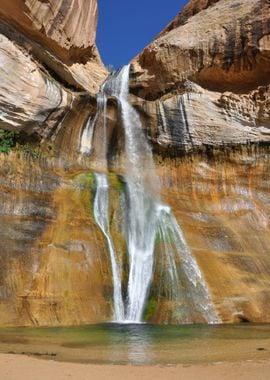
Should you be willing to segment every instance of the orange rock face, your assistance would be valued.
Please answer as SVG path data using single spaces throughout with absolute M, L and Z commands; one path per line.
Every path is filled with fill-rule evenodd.
M 229 148 L 218 154 L 213 151 L 206 156 L 201 156 L 196 155 L 180 159 L 172 160 L 165 159 L 159 173 L 163 181 L 163 198 L 173 209 L 186 238 L 192 253 L 196 258 L 209 286 L 215 305 L 223 322 L 233 322 L 252 321 L 256 322 L 269 321 L 270 315 L 268 290 L 270 283 L 269 261 L 270 227 L 270 211 L 269 207 L 270 187 L 268 175 L 269 167 L 269 150 L 247 148 L 233 150 Z M 155 316 L 161 322 L 165 315 L 167 309 L 163 305 Z
M 93 219 L 91 208 L 91 189 L 85 176 L 62 177 L 31 159 L 17 158 L 16 154 L 8 158 L 1 155 L 1 168 L 0 181 L 2 203 L 0 214 L 1 219 L 0 280 L 0 325 L 67 325 L 96 323 L 109 318 L 111 311 L 111 279 L 110 268 L 103 236 Z
M 45 159 L 34 159 L 15 152 L 8 156 L 1 156 L 0 187 L 2 200 L 0 210 L 1 227 L 0 272 L 0 325 L 70 325 L 103 322 L 112 318 L 112 298 L 113 292 L 111 267 L 106 240 L 93 218 L 93 204 L 95 193 L 95 185 L 91 171 L 81 172 L 62 171 Z M 221 321 L 228 323 L 245 321 L 270 322 L 269 295 L 270 278 L 269 237 L 269 200 L 270 188 L 268 175 L 270 166 L 268 154 L 264 147 L 250 146 L 249 148 L 235 149 L 228 148 L 222 152 L 208 151 L 201 155 L 196 154 L 174 159 L 156 156 L 157 169 L 161 182 L 161 200 L 171 207 L 187 241 L 191 253 L 196 259 L 207 283 L 216 309 Z M 146 306 L 146 320 L 158 323 L 204 322 L 194 306 L 188 305 L 180 298 L 172 301 L 167 294 L 166 282 L 160 277 L 164 269 L 159 255 L 157 241 L 156 270 L 150 290 L 150 307 Z M 110 173 L 110 221 L 111 233 L 115 240 L 117 252 L 125 257 L 126 250 L 119 218 L 119 196 L 123 190 L 114 173 Z M 126 274 L 124 270 L 122 280 L 126 282 Z M 180 251 L 178 266 L 182 260 Z M 188 286 L 183 292 L 189 293 Z

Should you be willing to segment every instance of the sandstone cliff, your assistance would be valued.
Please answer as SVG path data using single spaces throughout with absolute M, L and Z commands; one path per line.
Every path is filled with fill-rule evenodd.
M 93 208 L 95 193 L 95 184 L 92 172 L 71 171 L 59 172 L 47 162 L 14 152 L 8 156 L 0 155 L 0 187 L 1 195 L 0 218 L 1 222 L 0 241 L 0 326 L 33 325 L 69 325 L 95 323 L 111 320 L 112 315 L 112 297 L 113 291 L 111 266 L 106 239 L 94 219 Z M 229 148 L 222 153 L 208 152 L 208 155 L 171 159 L 161 156 L 156 157 L 157 170 L 161 179 L 162 201 L 172 209 L 184 234 L 190 250 L 197 261 L 210 289 L 216 310 L 223 322 L 239 322 L 243 321 L 270 322 L 269 294 L 270 274 L 269 247 L 270 243 L 269 224 L 269 176 L 270 162 L 265 150 L 258 147 L 248 147 L 237 150 Z M 156 265 L 158 269 L 149 292 L 154 305 L 147 314 L 147 319 L 155 323 L 203 322 L 195 307 L 188 308 L 184 302 L 171 300 L 167 294 L 166 283 L 161 280 L 163 266 L 157 257 Z M 119 200 L 124 189 L 121 177 L 111 173 L 109 177 L 110 189 L 110 229 L 115 238 L 117 252 L 125 256 L 126 250 L 121 229 Z M 190 294 L 187 287 L 183 294 Z
M 1 0 L 0 17 L 0 73 L 1 77 L 0 90 L 0 127 L 11 129 L 22 129 L 30 133 L 34 132 L 42 137 L 46 137 L 49 130 L 57 126 L 66 114 L 71 106 L 73 98 L 80 92 L 85 90 L 94 95 L 107 74 L 102 64 L 95 46 L 95 40 L 97 17 L 97 5 L 95 0 L 59 1 L 52 0 L 44 1 L 28 1 L 16 0 L 12 2 Z
M 160 36 L 167 33 L 169 31 L 183 24 L 187 21 L 187 19 L 193 16 L 203 10 L 218 2 L 219 0 L 190 0 L 186 6 L 183 9 L 175 18 L 159 35 Z
M 55 53 L 58 58 L 62 58 L 66 62 L 71 59 L 71 62 L 78 61 L 85 62 L 87 59 L 86 54 L 91 55 L 95 45 L 97 17 L 97 4 L 95 0 L 58 1 L 54 0 L 15 0 L 11 2 L 7 0 L 1 0 L 1 17 L 16 26 L 22 32 L 41 44 L 44 48 L 48 48 Z
M 93 171 L 108 171 L 111 232 L 117 243 L 116 251 L 126 257 L 126 250 L 120 220 L 121 196 L 125 186 L 121 173 L 121 165 L 125 160 L 123 131 L 115 99 L 108 99 L 105 138 L 103 114 L 97 119 L 92 138 L 92 155 L 81 154 L 82 135 L 95 118 L 97 103 L 93 97 L 106 74 L 95 47 L 96 2 L 91 0 L 25 0 L 1 0 L 0 19 L 0 128 L 21 130 L 38 137 L 38 145 L 21 145 L 9 154 L 0 156 L 0 325 L 68 325 L 94 323 L 110 319 L 112 315 L 112 272 L 106 239 L 94 219 L 93 205 L 96 188 Z M 161 183 L 161 201 L 170 206 L 183 232 L 191 252 L 196 259 L 209 287 L 217 312 L 223 322 L 270 322 L 269 294 L 270 278 L 269 141 L 270 137 L 269 28 L 269 1 L 192 0 L 176 18 L 133 62 L 130 99 L 140 113 L 146 135 L 153 144 L 156 167 Z M 154 278 L 149 294 L 155 305 L 147 315 L 149 321 L 161 323 L 203 322 L 201 316 L 191 307 L 188 311 L 189 318 L 185 319 L 183 302 L 172 302 L 161 282 L 161 270 Z
M 250 141 L 270 141 L 269 119 L 270 38 L 269 19 L 270 15 L 269 1 L 265 0 L 237 1 L 221 0 L 219 1 L 192 1 L 160 35 L 133 60 L 134 72 L 131 84 L 132 92 L 139 97 L 149 101 L 141 106 L 146 117 L 153 142 L 160 147 L 189 150 L 204 145 L 240 144 Z

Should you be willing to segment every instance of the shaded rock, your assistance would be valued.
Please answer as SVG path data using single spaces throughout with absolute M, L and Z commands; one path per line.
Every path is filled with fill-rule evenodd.
M 24 130 L 31 133 L 35 132 L 42 135 L 44 130 L 53 126 L 62 115 L 66 112 L 72 100 L 72 96 L 57 83 L 43 73 L 38 66 L 25 51 L 21 51 L 17 45 L 4 36 L 0 34 L 0 74 L 1 78 L 0 87 L 0 126 L 9 129 Z
M 97 92 L 100 85 L 106 77 L 107 73 L 100 59 L 95 43 L 97 20 L 97 5 L 96 0 L 57 1 L 53 0 L 44 1 L 38 0 L 30 0 L 28 1 L 16 0 L 11 5 L 9 1 L 3 0 L 0 11 L 0 24 L 6 23 L 11 27 L 15 28 L 16 32 L 13 36 L 12 40 L 24 38 L 28 38 L 26 50 L 30 48 L 39 61 L 47 66 L 59 76 L 72 85 L 79 89 L 86 89 L 93 93 Z
M 269 0 L 252 0 L 248 2 L 241 0 L 236 3 L 231 0 L 201 1 L 191 1 L 169 26 L 147 47 L 132 61 L 133 69 L 130 85 L 132 93 L 145 101 L 133 99 L 134 104 L 137 104 L 148 127 L 147 134 L 159 150 L 177 147 L 181 151 L 189 150 L 200 145 L 242 144 L 248 142 L 270 142 L 269 88 L 270 68 L 269 21 L 270 17 Z
M 221 0 L 212 6 L 189 18 L 186 23 L 168 31 L 167 29 L 142 52 L 133 60 L 134 66 L 134 81 L 131 85 L 133 92 L 142 97 L 152 100 L 160 97 L 177 89 L 185 79 L 190 79 L 200 84 L 205 88 L 222 92 L 227 90 L 242 93 L 254 89 L 258 86 L 269 84 L 269 38 L 267 37 L 270 33 L 269 24 L 269 2 L 265 0 L 238 1 L 236 5 L 233 0 Z
M 133 101 L 144 120 L 144 126 L 148 137 L 151 141 L 156 152 L 162 151 L 165 155 L 166 150 L 170 154 L 177 154 L 177 152 L 195 150 L 205 145 L 218 147 L 222 148 L 224 144 L 234 145 L 241 144 L 246 144 L 252 142 L 264 142 L 266 143 L 270 141 L 270 116 L 269 112 L 270 98 L 270 90 L 269 86 L 263 86 L 245 95 L 241 95 L 230 92 L 222 93 L 206 90 L 192 82 L 189 81 L 185 83 L 185 91 L 183 94 L 175 95 L 152 102 L 146 102 L 134 98 Z
M 20 0 L 16 0 L 11 3 L 7 0 L 2 0 L 0 14 L 3 19 L 14 25 L 21 31 L 43 46 L 49 48 L 57 57 L 65 62 L 86 62 L 90 56 L 95 43 L 97 19 L 97 5 L 96 0 L 81 0 L 69 1 L 63 0 L 59 1 L 55 0 L 28 0 L 24 1 Z M 86 56 L 88 51 L 88 58 Z
M 34 133 L 40 138 L 47 138 L 71 109 L 73 100 L 80 97 L 79 92 L 87 90 L 93 95 L 97 92 L 107 73 L 101 61 L 95 45 L 95 40 L 97 16 L 97 6 L 96 1 L 86 1 L 82 0 L 70 1 L 25 1 L 17 0 L 12 4 L 8 1 L 2 0 L 0 12 L 0 74 L 2 79 L 0 86 L 0 128 L 22 130 L 30 134 Z

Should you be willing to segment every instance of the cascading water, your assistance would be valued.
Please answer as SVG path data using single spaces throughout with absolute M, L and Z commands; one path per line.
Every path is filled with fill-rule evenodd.
M 110 232 L 109 221 L 109 193 L 108 195 L 109 186 L 107 176 L 106 174 L 101 174 L 95 173 L 96 188 L 96 192 L 94 204 L 94 213 L 95 219 L 97 223 L 101 229 L 106 238 L 108 244 L 111 262 L 114 290 L 114 321 L 124 321 L 124 308 L 122 296 L 121 281 L 121 274 L 120 267 L 117 262 L 117 259 L 113 242 Z
M 91 153 L 94 130 L 95 125 L 100 115 L 103 114 L 105 119 L 106 109 L 106 107 L 107 99 L 103 92 L 101 86 L 101 90 L 97 95 L 97 111 L 93 119 L 89 118 L 86 123 L 85 127 L 82 133 L 80 141 L 80 153 L 84 155 L 88 155 Z M 106 126 L 104 121 L 104 135 L 106 134 Z M 106 136 L 104 136 L 104 140 L 105 142 L 106 140 Z
M 168 263 L 169 273 L 171 278 L 172 292 L 179 291 L 177 286 L 180 282 L 180 280 L 176 266 L 175 259 L 175 255 L 180 257 L 181 265 L 186 278 L 186 282 L 188 286 L 189 292 L 192 296 L 197 309 L 208 323 L 218 323 L 219 319 L 213 307 L 212 301 L 206 284 L 199 268 L 189 249 L 179 225 L 176 220 L 169 207 L 160 205 L 157 230 L 163 242 L 166 242 L 163 254 Z M 178 294 L 172 294 L 173 298 L 177 298 Z
M 116 97 L 121 111 L 121 116 L 125 140 L 125 181 L 126 211 L 125 220 L 127 225 L 125 229 L 129 266 L 127 293 L 127 299 L 124 303 L 122 296 L 121 271 L 112 241 L 108 219 L 108 181 L 105 174 L 95 174 L 97 189 L 95 199 L 94 212 L 96 221 L 102 230 L 107 240 L 110 253 L 113 277 L 114 291 L 114 316 L 116 321 L 138 323 L 142 321 L 143 314 L 153 276 L 155 256 L 155 243 L 157 236 L 164 242 L 164 255 L 166 260 L 171 281 L 171 294 L 176 290 L 179 279 L 175 255 L 180 255 L 182 269 L 188 281 L 191 292 L 194 296 L 194 302 L 199 303 L 198 309 L 208 323 L 217 323 L 219 319 L 214 309 L 207 287 L 200 270 L 189 250 L 181 230 L 169 207 L 163 205 L 160 200 L 159 193 L 159 181 L 156 174 L 151 150 L 143 131 L 142 125 L 138 114 L 128 101 L 129 91 L 129 66 L 124 66 L 121 71 L 111 76 L 102 87 L 102 93 L 98 96 L 103 98 L 107 96 Z M 104 120 L 105 116 L 106 106 L 103 104 Z M 101 106 L 99 106 L 97 114 L 101 114 Z
M 107 240 L 110 256 L 112 271 L 113 284 L 114 316 L 114 320 L 119 321 L 124 320 L 124 306 L 122 297 L 121 274 L 121 268 L 117 261 L 117 257 L 110 231 L 109 218 L 109 187 L 107 175 L 99 173 L 94 173 L 96 188 L 96 192 L 94 204 L 94 216 L 97 223 L 98 224 Z M 91 153 L 94 128 L 97 121 L 100 116 L 103 115 L 103 145 L 102 149 L 104 158 L 106 154 L 106 118 L 107 98 L 103 92 L 101 86 L 101 90 L 97 97 L 97 111 L 93 120 L 89 118 L 83 131 L 80 143 L 80 153 L 84 155 Z
M 125 318 L 127 321 L 140 322 L 143 314 L 146 299 L 152 276 L 154 260 L 154 246 L 156 233 L 157 211 L 157 205 L 155 200 L 146 191 L 146 186 L 154 187 L 158 182 L 155 177 L 153 160 L 151 150 L 145 138 L 139 116 L 135 110 L 128 102 L 129 86 L 129 66 L 124 66 L 120 73 L 105 84 L 104 89 L 107 95 L 113 96 L 117 98 L 121 109 L 121 113 L 125 136 L 126 171 L 125 175 L 127 203 L 127 245 L 129 256 L 128 304 Z
M 97 116 L 97 113 L 96 115 L 94 118 L 94 119 L 89 118 L 87 121 L 81 137 L 81 141 L 80 152 L 83 154 L 90 154 L 92 146 L 92 142 L 93 134 L 94 127 Z

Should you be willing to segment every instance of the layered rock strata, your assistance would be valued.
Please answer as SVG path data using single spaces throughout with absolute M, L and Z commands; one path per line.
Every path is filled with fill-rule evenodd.
M 178 155 L 188 151 L 200 151 L 206 146 L 218 147 L 222 150 L 224 145 L 232 145 L 249 144 L 250 142 L 269 143 L 270 139 L 270 112 L 270 86 L 261 86 L 246 94 L 236 94 L 229 91 L 222 93 L 205 89 L 191 81 L 185 81 L 185 93 L 168 97 L 155 101 L 143 101 L 137 98 L 133 100 L 143 119 L 147 135 L 157 152 L 166 152 L 170 155 Z
M 23 130 L 29 133 L 34 133 L 43 138 L 49 135 L 48 130 L 56 127 L 71 107 L 73 99 L 82 91 L 88 90 L 90 94 L 95 95 L 107 74 L 102 64 L 95 46 L 95 39 L 97 16 L 97 5 L 95 1 L 25 1 L 17 0 L 13 3 L 3 0 L 1 3 L 0 16 L 0 74 L 2 79 L 0 83 L 0 127 L 11 129 Z
M 1 82 L 0 104 L 1 116 L 1 127 L 20 130 L 42 133 L 51 125 L 57 121 L 60 116 L 67 112 L 72 100 L 72 94 L 67 91 L 56 82 L 46 76 L 26 52 L 22 51 L 9 39 L 2 35 L 0 37 L 1 51 L 1 64 L 0 68 Z
M 110 320 L 112 313 L 112 274 L 106 239 L 94 220 L 93 207 L 95 192 L 95 184 L 92 172 L 57 172 L 44 160 L 36 159 L 16 153 L 1 157 L 0 187 L 2 200 L 0 211 L 1 222 L 0 279 L 0 326 L 29 325 L 69 325 L 95 323 Z M 171 160 L 161 156 L 156 157 L 157 170 L 162 184 L 162 202 L 171 207 L 183 232 L 191 253 L 196 259 L 207 283 L 217 312 L 222 322 L 270 322 L 269 291 L 270 282 L 269 235 L 269 157 L 263 148 L 251 147 L 233 150 L 229 148 L 222 153 L 188 156 Z M 201 317 L 192 309 L 188 310 L 189 319 L 185 320 L 186 306 L 183 302 L 170 300 L 165 284 L 161 279 L 163 268 L 157 242 L 155 265 L 156 269 L 149 295 L 150 303 L 146 307 L 145 319 L 155 323 L 184 323 L 191 320 L 201 322 Z M 117 252 L 125 257 L 126 249 L 121 229 L 119 200 L 124 189 L 122 179 L 111 173 L 108 178 L 110 185 L 110 225 Z
M 232 0 L 221 0 L 216 3 L 190 17 L 183 23 L 179 25 L 175 24 L 173 29 L 169 28 L 156 39 L 133 61 L 135 66 L 136 80 L 134 84 L 134 92 L 141 96 L 151 100 L 176 91 L 181 91 L 181 85 L 188 79 L 192 80 L 209 90 L 224 91 L 231 91 L 242 93 L 252 90 L 258 86 L 268 84 L 269 78 L 269 19 L 270 15 L 269 2 L 265 0 L 238 1 L 236 5 Z
M 270 274 L 269 245 L 270 240 L 270 212 L 269 155 L 264 148 L 255 145 L 243 148 L 224 148 L 222 152 L 207 151 L 204 155 L 196 155 L 173 160 L 162 157 L 159 161 L 163 162 L 158 168 L 162 184 L 162 193 L 164 201 L 171 206 L 183 231 L 190 249 L 199 264 L 210 289 L 215 306 L 223 322 L 265 322 L 270 320 L 269 298 Z M 181 314 L 181 305 L 173 305 L 161 297 L 152 321 L 175 321 Z
M 269 1 L 265 0 L 238 1 L 237 4 L 230 0 L 221 0 L 217 2 L 190 2 L 180 15 L 140 54 L 133 60 L 134 70 L 131 89 L 134 94 L 148 101 L 140 107 L 151 127 L 153 139 L 161 148 L 171 146 L 183 150 L 208 144 L 212 145 L 245 143 L 247 141 L 269 141 L 269 118 L 270 36 L 269 22 L 270 16 Z
M 87 49 L 91 53 L 95 45 L 97 17 L 97 2 L 94 0 L 85 1 L 87 0 L 48 0 L 44 1 L 40 0 L 14 0 L 12 3 L 7 0 L 1 0 L 1 17 L 7 21 L 17 26 L 19 30 L 30 36 L 34 40 L 42 44 L 43 47 L 48 47 L 57 56 L 68 62 L 68 60 L 75 61 L 84 61 L 87 59 L 86 54 Z

